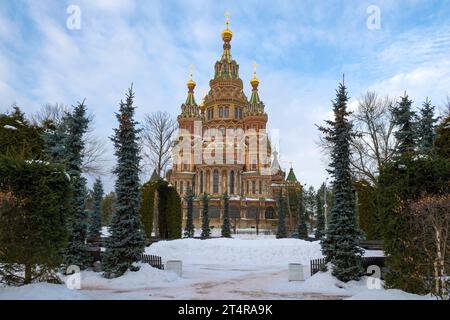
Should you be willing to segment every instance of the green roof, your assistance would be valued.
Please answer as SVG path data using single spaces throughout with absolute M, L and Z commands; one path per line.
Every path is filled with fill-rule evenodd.
M 286 179 L 286 181 L 291 182 L 298 182 L 293 170 L 293 168 L 290 168 L 290 170 Z
M 189 92 L 186 100 L 185 105 L 195 106 L 197 105 L 195 99 L 193 92 Z
M 260 103 L 261 102 L 259 97 L 258 90 L 252 90 L 252 94 L 250 100 L 250 104 L 256 103 Z

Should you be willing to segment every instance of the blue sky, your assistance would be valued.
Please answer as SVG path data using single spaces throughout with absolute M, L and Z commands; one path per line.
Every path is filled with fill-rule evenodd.
M 315 125 L 332 116 L 330 111 L 335 89 L 344 72 L 353 109 L 358 97 L 367 90 L 375 90 L 381 95 L 399 96 L 406 90 L 418 106 L 428 96 L 438 107 L 450 93 L 450 2 L 434 0 L 388 1 L 250 1 L 183 0 L 179 1 L 74 0 L 66 1 L 14 1 L 0 0 L 0 111 L 4 113 L 14 101 L 27 113 L 36 112 L 42 104 L 59 102 L 72 105 L 86 97 L 88 107 L 95 115 L 94 131 L 108 147 L 108 167 L 115 165 L 111 144 L 108 139 L 117 123 L 114 114 L 131 81 L 136 90 L 137 120 L 142 119 L 144 114 L 160 109 L 165 110 L 176 116 L 185 97 L 190 64 L 194 65 L 197 102 L 213 74 L 213 65 L 223 52 L 220 33 L 224 28 L 224 11 L 231 12 L 230 27 L 233 31 L 232 54 L 240 65 L 240 74 L 249 97 L 253 62 L 257 61 L 261 96 L 269 116 L 269 129 L 279 129 L 281 165 L 288 169 L 290 161 L 301 183 L 317 186 L 325 179 L 327 160 L 316 145 L 320 135 Z M 66 27 L 67 7 L 72 4 L 81 8 L 81 30 L 70 30 Z M 381 16 L 381 29 L 369 29 L 366 23 L 369 16 L 366 9 L 371 5 L 379 6 Z M 113 177 L 106 177 L 106 189 L 112 190 Z

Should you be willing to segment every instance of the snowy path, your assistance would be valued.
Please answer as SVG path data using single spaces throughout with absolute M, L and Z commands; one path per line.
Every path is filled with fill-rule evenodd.
M 319 242 L 308 242 L 296 239 L 273 239 L 268 238 L 260 240 L 240 239 L 216 239 L 206 240 L 188 239 L 158 242 L 146 248 L 146 253 L 162 256 L 163 262 L 170 260 L 183 260 L 182 278 L 170 271 L 155 269 L 144 263 L 139 263 L 140 271 L 136 272 L 127 271 L 123 276 L 113 279 L 105 279 L 102 274 L 91 271 L 84 271 L 79 274 L 81 290 L 71 290 L 62 284 L 37 283 L 20 287 L 0 287 L 0 299 L 76 299 L 93 300 L 112 299 L 145 300 L 152 299 L 213 300 L 250 300 L 283 299 L 293 300 L 316 299 L 332 300 L 349 298 L 356 299 L 429 299 L 429 297 L 408 294 L 398 290 L 386 290 L 381 287 L 376 290 L 370 290 L 366 279 L 341 283 L 328 272 L 324 273 L 319 272 L 310 278 L 309 261 L 321 257 Z M 304 269 L 305 281 L 288 282 L 288 263 L 303 263 Z M 366 255 L 375 256 L 382 255 L 382 252 L 368 251 Z
M 334 295 L 317 292 L 304 292 L 300 290 L 301 283 L 287 282 L 287 269 L 281 269 L 277 266 L 269 267 L 241 266 L 229 266 L 204 264 L 186 266 L 184 271 L 183 278 L 172 283 L 167 283 L 162 286 L 109 290 L 101 287 L 93 286 L 79 291 L 93 299 L 160 299 L 225 300 L 256 299 L 260 300 L 271 299 L 286 299 L 291 300 L 314 299 L 341 299 L 349 297 L 348 295 Z M 273 284 L 286 283 L 291 288 L 285 292 L 285 288 L 270 288 Z

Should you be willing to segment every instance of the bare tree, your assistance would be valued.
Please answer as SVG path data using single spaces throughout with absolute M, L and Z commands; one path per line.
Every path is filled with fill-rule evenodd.
M 382 98 L 378 96 L 376 92 L 369 91 L 362 95 L 358 100 L 358 106 L 356 111 L 350 114 L 350 118 L 353 125 L 354 135 L 351 144 L 351 157 L 350 162 L 353 174 L 360 179 L 365 179 L 373 184 L 377 184 L 378 175 L 383 164 L 390 160 L 393 157 L 397 141 L 394 136 L 395 128 L 393 121 L 392 107 L 395 101 L 387 96 Z M 324 155 L 329 155 L 330 146 L 328 142 L 321 136 L 318 144 Z
M 33 124 L 40 126 L 44 126 L 47 122 L 52 122 L 55 124 L 60 124 L 63 119 L 70 111 L 69 107 L 66 105 L 61 103 L 57 103 L 53 104 L 47 103 L 41 107 L 38 111 L 31 116 L 31 120 Z
M 394 135 L 394 125 L 392 119 L 393 115 L 391 111 L 394 101 L 388 97 L 381 98 L 374 92 L 369 91 L 362 96 L 358 101 L 358 109 L 351 116 L 354 125 L 354 129 L 357 134 L 356 138 L 352 141 L 352 156 L 351 163 L 354 173 L 359 177 L 367 179 L 374 184 L 376 184 L 378 175 L 383 164 L 391 159 L 394 153 L 396 142 Z
M 450 222 L 450 194 L 439 196 L 426 196 L 411 204 L 411 207 L 413 215 L 411 221 L 416 231 L 412 235 L 420 247 L 418 249 L 424 253 L 433 271 L 429 276 L 431 277 L 430 288 L 434 294 L 445 299 L 449 299 L 448 292 L 448 280 L 449 261 L 448 256 L 450 244 L 449 232 Z
M 89 175 L 98 175 L 104 173 L 105 163 L 106 161 L 104 155 L 106 151 L 104 143 L 93 134 L 93 125 L 94 117 L 93 113 L 88 114 L 89 126 L 87 134 L 85 136 L 85 147 L 83 153 L 84 160 L 82 170 L 85 173 Z M 55 125 L 60 125 L 64 119 L 70 112 L 70 108 L 66 105 L 59 103 L 52 104 L 48 103 L 41 107 L 41 109 L 31 116 L 31 121 L 36 125 L 45 127 L 51 123 Z
M 155 169 L 156 173 L 161 177 L 165 172 L 170 163 L 171 159 L 172 139 L 177 128 L 177 122 L 173 119 L 169 113 L 160 111 L 158 111 L 153 113 L 145 115 L 142 134 L 144 149 L 144 155 L 147 159 L 151 167 Z

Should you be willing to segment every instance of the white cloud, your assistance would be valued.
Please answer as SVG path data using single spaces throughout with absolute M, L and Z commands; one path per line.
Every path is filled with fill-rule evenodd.
M 36 34 L 33 45 L 24 41 L 22 35 L 30 31 L 18 28 L 12 21 L 0 19 L 0 49 L 14 33 L 14 44 L 7 44 L 27 53 L 23 62 L 8 50 L 0 52 L 0 103 L 4 106 L 18 99 L 29 114 L 41 105 L 48 102 L 63 102 L 71 105 L 86 97 L 88 106 L 96 115 L 95 133 L 109 146 L 111 166 L 114 162 L 111 144 L 108 139 L 117 123 L 114 114 L 129 85 L 133 81 L 136 92 L 137 117 L 140 121 L 145 113 L 161 109 L 177 116 L 180 105 L 185 99 L 189 65 L 194 64 L 194 77 L 197 83 L 196 97 L 199 101 L 201 89 L 208 87 L 214 63 L 221 56 L 222 46 L 220 34 L 224 26 L 223 11 L 231 11 L 231 28 L 235 34 L 232 45 L 233 56 L 239 63 L 246 94 L 250 94 L 249 80 L 252 74 L 251 63 L 256 60 L 259 65 L 260 93 L 269 115 L 269 128 L 280 128 L 282 164 L 287 168 L 292 160 L 298 179 L 318 187 L 326 175 L 326 161 L 316 144 L 320 134 L 314 124 L 322 124 L 323 120 L 332 118 L 331 101 L 335 96 L 335 90 L 344 70 L 350 95 L 350 109 L 355 109 L 355 98 L 368 89 L 375 89 L 382 95 L 397 95 L 406 89 L 418 103 L 427 96 L 435 100 L 442 100 L 448 93 L 450 86 L 449 68 L 450 34 L 445 27 L 434 30 L 416 28 L 396 36 L 385 22 L 381 32 L 368 32 L 365 26 L 365 3 L 349 4 L 342 7 L 342 11 L 334 12 L 336 4 L 317 5 L 315 1 L 286 1 L 261 3 L 253 1 L 219 3 L 211 1 L 147 2 L 99 0 L 93 1 L 81 0 L 82 30 L 68 30 L 65 25 L 66 12 L 64 6 L 50 1 L 44 3 L 28 2 L 27 13 L 31 21 L 29 28 Z M 380 1 L 383 17 L 401 5 Z M 328 50 L 332 50 L 341 56 L 332 57 L 336 63 L 328 68 Z M 112 188 L 112 179 L 107 187 Z

